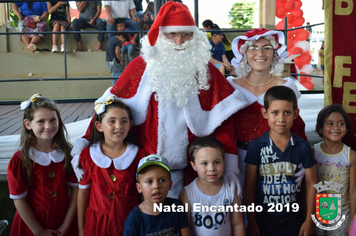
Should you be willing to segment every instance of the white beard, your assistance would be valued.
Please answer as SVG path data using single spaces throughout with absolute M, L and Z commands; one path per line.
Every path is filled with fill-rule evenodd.
M 142 41 L 142 55 L 147 64 L 146 68 L 146 72 L 150 79 L 149 84 L 155 94 L 156 101 L 165 102 L 174 102 L 178 107 L 182 107 L 186 105 L 190 96 L 198 94 L 200 90 L 206 90 L 210 87 L 208 82 L 209 78 L 208 63 L 211 55 L 210 50 L 211 46 L 203 33 L 203 32 L 198 31 L 194 32 L 193 39 L 186 41 L 181 45 L 176 45 L 173 40 L 167 39 L 164 34 L 160 34 L 154 47 L 157 49 L 157 53 L 152 57 L 148 56 L 149 44 L 146 36 Z

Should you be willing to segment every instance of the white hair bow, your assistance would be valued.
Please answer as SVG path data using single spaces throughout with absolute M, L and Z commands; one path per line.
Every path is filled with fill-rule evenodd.
M 112 104 L 114 101 L 116 97 L 115 95 L 109 95 L 108 98 L 107 96 L 103 102 L 96 102 L 95 109 L 96 114 L 100 115 L 101 114 L 105 111 L 105 107 L 108 105 Z
M 31 103 L 36 101 L 37 100 L 41 97 L 42 97 L 42 95 L 38 93 L 37 93 L 33 95 L 29 98 L 30 99 L 22 102 L 21 102 L 20 106 L 22 111 L 26 110 L 30 105 Z

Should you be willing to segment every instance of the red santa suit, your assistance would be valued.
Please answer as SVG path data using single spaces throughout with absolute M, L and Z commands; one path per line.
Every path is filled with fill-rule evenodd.
M 195 138 L 210 135 L 221 141 L 224 146 L 226 154 L 225 175 L 232 178 L 237 182 L 238 167 L 237 158 L 236 137 L 231 116 L 237 111 L 248 105 L 238 90 L 234 90 L 218 69 L 209 62 L 210 57 L 209 44 L 206 38 L 202 36 L 200 40 L 206 40 L 199 45 L 204 45 L 203 49 L 207 56 L 200 58 L 198 54 L 196 60 L 206 61 L 210 78 L 208 82 L 210 86 L 208 90 L 199 90 L 199 95 L 191 95 L 184 106 L 177 106 L 176 102 L 166 101 L 158 102 L 155 98 L 155 94 L 149 83 L 150 79 L 146 70 L 146 63 L 141 56 L 131 61 L 111 90 L 106 92 L 104 97 L 112 93 L 129 106 L 132 110 L 134 121 L 134 128 L 142 146 L 151 153 L 160 155 L 168 160 L 171 171 L 173 184 L 169 197 L 177 197 L 183 188 L 183 176 L 184 170 L 187 166 L 188 156 L 188 146 Z M 192 32 L 199 38 L 199 31 L 188 9 L 183 3 L 169 2 L 162 6 L 148 34 L 149 48 L 151 52 L 157 51 L 156 42 L 160 34 L 174 32 Z M 89 128 L 85 138 L 89 138 L 91 129 Z M 144 56 L 146 57 L 150 55 L 145 49 Z M 75 146 L 84 146 L 77 143 Z M 177 37 L 182 37 L 180 33 Z
M 148 155 L 148 152 L 132 144 L 128 144 L 127 148 L 124 154 L 117 158 L 111 159 L 102 153 L 99 142 L 93 145 L 84 149 L 80 155 L 80 166 L 84 169 L 85 173 L 79 185 L 79 189 L 86 189 L 90 188 L 90 201 L 85 213 L 85 218 L 84 235 L 98 235 L 102 236 L 109 235 L 122 235 L 124 227 L 124 222 L 133 208 L 139 204 L 139 197 L 135 183 L 135 179 L 138 162 L 142 158 Z
M 67 184 L 77 187 L 78 183 L 74 174 L 67 176 L 64 167 L 64 152 L 60 150 L 56 150 L 49 153 L 42 152 L 32 148 L 29 152 L 30 157 L 35 163 L 32 169 L 31 183 L 28 185 L 25 180 L 21 155 L 21 150 L 17 151 L 10 160 L 7 171 L 7 176 L 10 195 L 10 199 L 20 199 L 26 197 L 26 200 L 32 211 L 36 219 L 44 229 L 56 229 L 61 226 L 65 218 L 68 208 L 70 199 Z M 34 235 L 30 229 L 22 219 L 17 210 L 13 220 L 10 236 L 29 236 Z M 78 229 L 76 220 L 74 220 L 66 235 L 78 235 Z
M 173 183 L 171 194 L 176 197 L 178 196 L 183 187 L 183 170 L 187 166 L 188 154 L 188 145 L 197 137 L 211 135 L 220 140 L 224 146 L 226 154 L 226 160 L 237 161 L 236 136 L 232 116 L 236 111 L 246 106 L 247 103 L 239 91 L 234 89 L 216 67 L 209 63 L 209 70 L 211 78 L 209 82 L 210 86 L 209 90 L 201 90 L 199 95 L 194 97 L 190 97 L 185 107 L 180 108 L 172 103 L 166 105 L 156 101 L 151 88 L 148 84 L 149 79 L 145 72 L 145 68 L 146 64 L 141 57 L 137 57 L 130 63 L 114 86 L 109 92 L 118 97 L 129 106 L 133 114 L 134 120 L 134 127 L 140 143 L 150 154 L 157 154 L 164 157 L 168 160 L 170 165 Z M 91 123 L 84 138 L 89 139 L 93 122 Z M 238 174 L 237 165 L 233 165 L 233 171 Z

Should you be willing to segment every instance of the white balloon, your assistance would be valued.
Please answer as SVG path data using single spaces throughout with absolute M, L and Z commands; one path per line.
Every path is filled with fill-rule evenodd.
M 311 74 L 313 70 L 313 67 L 312 66 L 308 64 L 309 65 L 304 65 L 300 71 L 306 73 L 307 74 Z
M 296 45 L 293 46 L 298 47 L 299 47 L 303 49 L 303 52 L 311 50 L 310 49 L 310 43 L 306 41 L 300 41 L 294 44 Z

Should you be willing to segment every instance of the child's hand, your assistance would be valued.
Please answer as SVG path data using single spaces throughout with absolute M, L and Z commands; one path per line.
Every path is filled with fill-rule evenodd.
M 260 232 L 259 227 L 256 222 L 249 222 L 247 226 L 247 235 L 252 236 L 260 236 Z
M 314 234 L 314 225 L 312 221 L 310 219 L 309 221 L 305 221 L 302 225 L 299 232 L 298 236 L 313 236 Z
M 43 229 L 42 231 L 35 235 L 38 236 L 50 236 L 57 235 L 61 234 L 61 232 L 56 230 L 48 229 Z

